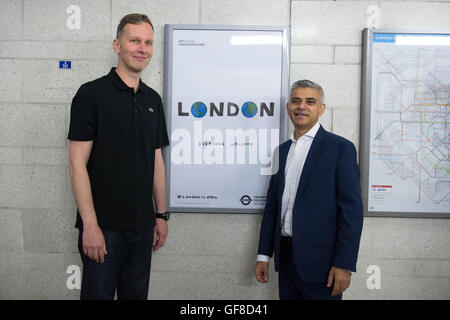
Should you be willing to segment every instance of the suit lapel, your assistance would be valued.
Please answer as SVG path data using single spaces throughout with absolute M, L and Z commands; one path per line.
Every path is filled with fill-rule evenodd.
M 298 194 L 302 193 L 314 169 L 317 164 L 321 154 L 323 150 L 324 144 L 325 131 L 321 125 L 316 134 L 310 149 L 307 156 L 302 172 L 298 188 L 297 193 Z

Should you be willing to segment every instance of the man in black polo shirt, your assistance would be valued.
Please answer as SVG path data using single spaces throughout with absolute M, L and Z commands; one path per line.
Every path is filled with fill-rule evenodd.
M 118 56 L 118 64 L 106 76 L 84 84 L 79 89 L 72 101 L 69 133 L 70 173 L 74 196 L 78 207 L 76 225 L 79 230 L 78 248 L 83 262 L 83 272 L 81 299 L 113 299 L 117 288 L 117 299 L 147 299 L 152 252 L 164 245 L 168 233 L 165 191 L 165 174 L 161 148 L 169 143 L 166 128 L 161 98 L 158 93 L 143 83 L 140 78 L 141 73 L 148 64 L 153 54 L 153 26 L 147 16 L 139 14 L 131 14 L 123 17 L 117 29 L 117 36 L 113 43 L 113 47 Z M 156 214 L 153 205 L 152 193 L 156 208 Z

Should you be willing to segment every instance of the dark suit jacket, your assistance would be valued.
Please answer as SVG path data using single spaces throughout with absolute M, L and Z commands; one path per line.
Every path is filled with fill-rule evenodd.
M 327 281 L 330 268 L 334 266 L 355 272 L 363 221 L 363 212 L 360 185 L 360 174 L 356 159 L 356 151 L 354 145 L 349 141 L 341 137 L 326 131 L 320 126 L 307 156 L 300 179 L 293 209 L 292 224 L 292 230 L 294 259 L 297 271 L 303 281 L 313 283 Z M 258 253 L 270 256 L 274 253 L 275 270 L 279 271 L 279 261 L 281 229 L 281 204 L 285 181 L 284 175 L 287 155 L 292 142 L 288 140 L 279 147 L 279 171 L 271 177 L 267 194 L 267 200 L 261 226 Z

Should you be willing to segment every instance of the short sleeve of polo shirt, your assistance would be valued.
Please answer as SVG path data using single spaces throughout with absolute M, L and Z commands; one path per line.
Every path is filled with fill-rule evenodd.
M 165 119 L 163 106 L 160 96 L 158 100 L 159 104 L 159 108 L 158 117 L 159 115 L 158 124 L 158 128 L 156 132 L 155 146 L 155 150 L 163 147 L 167 145 L 169 145 L 169 141 L 168 136 Z
M 70 114 L 71 114 L 68 137 L 69 140 L 86 141 L 95 140 L 97 131 L 97 116 L 95 106 L 89 95 L 89 88 L 85 83 L 78 90 L 72 101 Z

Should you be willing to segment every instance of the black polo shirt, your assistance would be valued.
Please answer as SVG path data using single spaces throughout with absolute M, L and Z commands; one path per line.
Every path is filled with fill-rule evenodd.
M 165 122 L 162 101 L 160 95 L 141 81 L 135 94 L 134 89 L 127 86 L 112 68 L 108 75 L 82 85 L 72 100 L 70 125 L 68 136 L 68 140 L 88 141 L 93 140 L 93 145 L 87 165 L 91 186 L 94 205 L 99 225 L 102 230 L 136 230 L 150 227 L 155 224 L 155 214 L 152 197 L 153 186 L 155 150 L 169 144 Z M 82 221 L 77 210 L 76 228 L 82 228 Z

